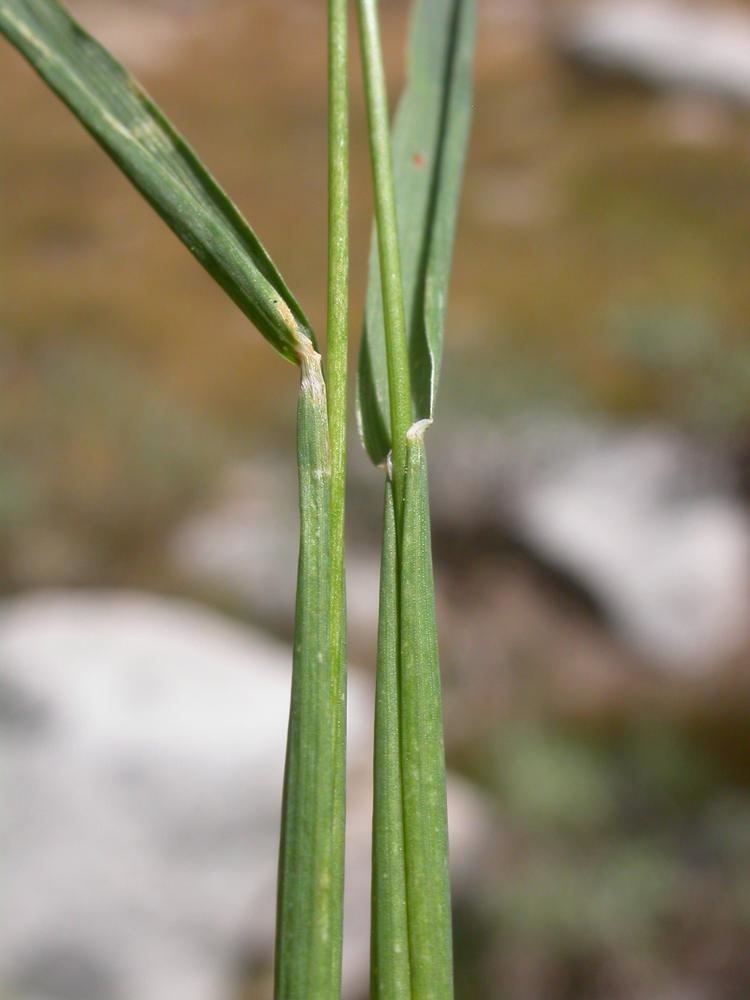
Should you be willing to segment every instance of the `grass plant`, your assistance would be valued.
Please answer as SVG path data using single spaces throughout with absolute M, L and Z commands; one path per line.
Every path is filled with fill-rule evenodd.
M 445 1000 L 453 995 L 443 728 L 433 589 L 425 434 L 433 416 L 456 213 L 470 114 L 474 0 L 416 0 L 410 38 L 407 86 L 391 131 L 376 0 L 356 0 L 367 111 L 375 211 L 375 229 L 359 369 L 359 419 L 365 446 L 374 463 L 386 467 L 376 702 L 372 909 L 372 994 L 377 997 Z M 275 977 L 276 1000 L 335 1000 L 341 989 L 345 774 L 346 647 L 344 553 L 348 327 L 348 129 L 346 0 L 328 1 L 329 183 L 328 242 L 328 309 L 325 367 L 310 324 L 253 230 L 177 131 L 131 76 L 53 0 L 0 0 L 0 32 L 16 47 L 279 354 L 298 367 L 300 381 L 297 421 L 300 533 L 292 682 L 279 864 Z

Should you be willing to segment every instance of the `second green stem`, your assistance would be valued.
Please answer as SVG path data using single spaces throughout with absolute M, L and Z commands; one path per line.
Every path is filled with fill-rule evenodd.
M 400 256 L 390 143 L 388 105 L 376 0 L 357 0 L 357 6 L 373 178 L 374 199 L 383 304 L 390 405 L 393 476 L 397 524 L 401 518 L 406 457 L 406 437 L 412 418 L 408 349 Z

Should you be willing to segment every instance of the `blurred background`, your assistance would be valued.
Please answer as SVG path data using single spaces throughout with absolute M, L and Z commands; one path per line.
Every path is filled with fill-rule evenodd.
M 481 0 L 474 123 L 456 250 L 438 420 L 429 437 L 451 803 L 458 997 L 518 1000 L 728 1000 L 750 996 L 750 131 L 750 3 L 691 0 Z M 287 710 L 296 549 L 294 434 L 296 380 L 17 55 L 0 47 L 0 629 L 0 992 L 10 1000 L 257 1000 L 269 996 L 278 808 Z M 325 327 L 325 4 L 311 0 L 75 0 L 72 11 L 139 76 L 246 214 L 319 331 Z M 346 996 L 367 996 L 369 764 L 381 483 L 352 431 L 350 492 L 350 826 Z M 352 332 L 359 329 L 370 222 L 369 181 L 357 47 L 352 47 Z M 381 2 L 392 94 L 400 88 L 407 2 Z

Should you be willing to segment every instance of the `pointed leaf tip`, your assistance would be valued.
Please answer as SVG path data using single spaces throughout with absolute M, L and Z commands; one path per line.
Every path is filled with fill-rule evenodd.
M 408 326 L 413 413 L 414 419 L 432 418 L 442 352 L 443 326 L 458 204 L 471 115 L 475 12 L 475 0 L 417 0 L 412 18 L 408 59 L 408 78 L 391 133 L 405 307 Z M 364 334 L 360 351 L 358 378 L 358 420 L 363 441 L 373 463 L 381 465 L 391 447 L 388 381 L 378 258 L 374 239 L 369 270 Z

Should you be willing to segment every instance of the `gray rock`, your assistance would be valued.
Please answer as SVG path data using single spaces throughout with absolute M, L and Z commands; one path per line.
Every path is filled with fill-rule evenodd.
M 603 608 L 624 639 L 651 660 L 672 671 L 696 671 L 713 667 L 742 648 L 748 637 L 747 608 L 750 604 L 750 525 L 745 507 L 735 494 L 729 464 L 677 432 L 655 427 L 621 429 L 560 422 L 554 425 L 520 423 L 503 429 L 474 427 L 446 436 L 432 452 L 440 458 L 432 465 L 436 523 L 459 532 L 464 524 L 483 525 L 519 540 L 531 552 L 584 587 Z
M 292 654 L 286 646 L 189 603 L 134 593 L 46 592 L 0 604 L 0 982 L 18 1000 L 227 1000 L 244 955 L 271 957 L 278 825 Z M 372 693 L 355 671 L 349 686 L 349 810 L 345 968 L 346 996 L 354 995 L 367 982 Z M 451 833 L 456 859 L 474 859 L 488 820 L 473 791 L 451 781 Z
M 706 93 L 746 104 L 750 101 L 750 12 L 736 5 L 687 3 L 680 0 L 598 0 L 573 9 L 557 38 L 564 51 L 582 63 L 603 70 L 626 74 L 657 87 Z
M 438 424 L 430 433 L 432 515 L 436 532 L 457 537 L 480 528 L 520 542 L 526 551 L 589 593 L 622 639 L 646 659 L 672 673 L 710 670 L 742 649 L 749 636 L 746 609 L 750 604 L 750 528 L 746 508 L 735 493 L 731 467 L 726 457 L 674 430 L 656 426 L 621 427 L 566 421 L 519 420 L 502 425 L 478 423 L 451 428 Z M 189 580 L 210 583 L 239 597 L 260 619 L 287 628 L 292 620 L 296 535 L 287 528 L 294 519 L 294 482 L 291 472 L 247 466 L 233 471 L 215 507 L 183 524 L 171 546 L 175 565 Z M 349 514 L 358 537 L 348 552 L 348 600 L 353 648 L 364 649 L 376 630 L 378 561 L 376 532 L 367 541 L 361 522 L 364 508 L 371 526 L 379 525 L 378 512 L 367 507 L 369 497 L 381 495 L 372 471 L 355 465 Z

